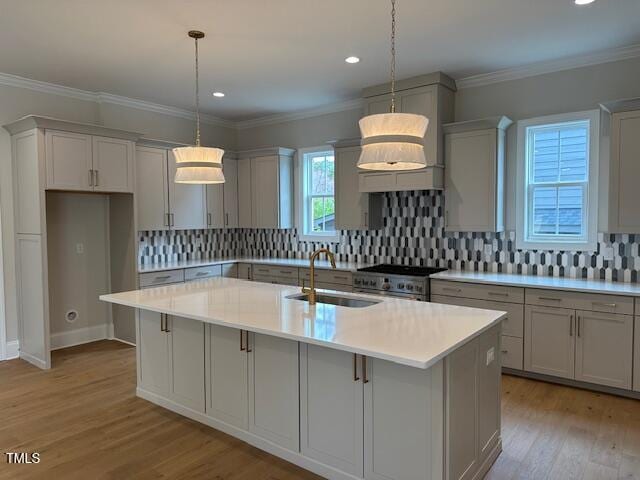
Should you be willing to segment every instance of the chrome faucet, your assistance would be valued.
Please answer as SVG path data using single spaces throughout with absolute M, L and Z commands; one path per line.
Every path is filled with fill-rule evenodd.
M 326 253 L 327 256 L 331 264 L 332 268 L 336 268 L 335 260 L 334 255 L 331 251 L 326 248 L 320 248 L 312 253 L 310 257 L 310 288 L 305 288 L 303 285 L 302 293 L 308 295 L 308 301 L 309 305 L 315 305 L 316 301 L 315 278 L 315 268 L 314 266 L 316 258 L 322 253 Z

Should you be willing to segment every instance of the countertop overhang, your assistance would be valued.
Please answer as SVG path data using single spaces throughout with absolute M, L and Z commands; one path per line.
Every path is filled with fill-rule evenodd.
M 363 308 L 353 308 L 322 304 L 311 306 L 306 302 L 286 297 L 300 292 L 300 288 L 218 277 L 209 279 L 99 296 L 101 300 L 130 307 L 192 319 L 212 324 L 242 329 L 252 332 L 275 336 L 386 360 L 413 367 L 427 369 L 456 349 L 502 321 L 507 315 L 503 312 L 368 295 L 325 291 L 341 296 L 370 298 L 381 303 Z

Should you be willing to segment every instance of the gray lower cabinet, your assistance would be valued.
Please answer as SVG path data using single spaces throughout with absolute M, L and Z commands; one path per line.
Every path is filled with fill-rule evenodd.
M 203 380 L 204 376 L 204 349 L 194 348 L 193 345 L 204 344 L 204 326 L 201 322 L 185 318 L 168 316 L 164 319 L 162 314 L 139 310 L 138 319 L 138 335 L 137 342 L 139 353 L 139 383 L 143 389 L 166 397 L 186 407 L 199 412 L 204 412 L 205 401 Z
M 359 376 L 360 357 L 354 354 L 308 344 L 300 344 L 300 445 L 302 453 L 306 456 L 342 471 L 359 477 L 363 476 L 364 439 L 363 434 L 363 385 Z
M 209 325 L 208 330 L 206 348 L 206 358 L 207 370 L 206 379 L 207 397 L 206 414 L 217 420 L 244 430 L 248 430 L 248 361 L 244 333 L 238 329 L 213 325 Z
M 576 311 L 576 352 L 575 379 L 582 381 L 626 389 L 632 389 L 633 347 L 633 317 L 629 315 L 613 314 L 585 311 Z
M 292 451 L 299 451 L 299 351 L 298 342 L 273 336 L 248 333 L 246 346 L 249 364 L 248 377 L 249 407 L 249 431 L 257 435 Z
M 636 316 L 635 319 L 635 325 L 634 332 L 635 330 L 634 349 L 634 372 L 633 389 L 640 392 L 640 317 Z
M 543 307 L 527 305 L 525 309 L 525 331 L 524 366 L 525 370 L 538 373 L 572 379 L 574 376 L 575 356 L 574 323 L 575 311 L 567 309 L 550 307 Z

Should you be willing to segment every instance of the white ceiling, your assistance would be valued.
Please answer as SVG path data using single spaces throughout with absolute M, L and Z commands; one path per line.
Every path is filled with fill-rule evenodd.
M 100 91 L 187 109 L 193 109 L 193 41 L 185 35 L 190 28 L 205 30 L 207 37 L 201 41 L 201 100 L 207 113 L 234 121 L 320 106 L 358 97 L 362 87 L 387 81 L 389 54 L 389 0 L 0 0 L 0 72 L 91 91 Z M 587 7 L 575 7 L 573 0 L 397 0 L 398 78 L 441 70 L 457 78 L 543 61 L 640 43 L 640 0 L 598 0 Z M 355 54 L 363 60 L 357 65 L 345 64 L 344 57 Z M 215 89 L 227 93 L 224 99 L 215 99 L 210 95 Z

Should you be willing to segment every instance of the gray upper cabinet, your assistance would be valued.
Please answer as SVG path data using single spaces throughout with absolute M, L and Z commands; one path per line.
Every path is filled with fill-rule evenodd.
M 45 152 L 47 180 L 46 189 L 132 193 L 134 186 L 133 160 L 134 152 L 133 143 L 129 140 L 53 130 L 45 130 Z
M 343 230 L 378 229 L 383 226 L 382 215 L 383 200 L 382 194 L 370 193 L 362 193 L 355 187 L 358 183 L 359 174 L 357 164 L 361 149 L 358 141 L 342 141 L 335 144 L 334 149 L 336 168 L 335 166 L 336 228 Z
M 138 225 L 138 230 L 195 229 L 202 229 L 207 227 L 207 201 L 205 185 L 176 184 L 174 180 L 176 168 L 175 159 L 172 151 L 166 146 L 162 147 L 154 146 L 155 141 L 145 141 L 143 145 L 137 147 L 136 152 L 136 190 L 136 194 Z
M 167 158 L 166 151 L 162 149 L 137 146 L 136 151 L 136 197 L 138 224 L 138 229 L 142 231 L 161 230 L 168 228 L 169 198 L 167 184 Z
M 445 137 L 445 231 L 498 232 L 504 231 L 505 130 L 513 121 L 503 116 L 472 121 L 444 125 Z
M 270 148 L 239 153 L 238 168 L 238 204 L 239 228 L 274 228 L 278 229 L 293 228 L 293 150 L 282 148 Z
M 455 83 L 452 79 L 441 73 L 434 73 L 397 82 L 396 101 L 396 112 L 423 114 L 430 120 L 423 145 L 428 168 L 413 171 L 395 172 L 360 172 L 358 189 L 362 192 L 375 192 L 438 189 L 443 189 L 443 133 L 442 124 L 453 120 Z M 390 86 L 385 84 L 367 88 L 363 92 L 365 102 L 364 115 L 389 113 L 391 103 Z
M 238 209 L 237 162 L 233 154 L 225 153 L 223 160 L 223 170 L 225 177 L 225 184 L 219 184 L 207 185 L 206 189 L 207 205 L 207 226 L 210 228 L 237 228 Z
M 609 223 L 607 231 L 614 233 L 640 233 L 640 191 L 637 180 L 640 176 L 640 102 L 636 100 L 636 104 L 631 102 L 616 104 L 611 117 L 611 150 L 609 180 Z M 627 111 L 630 103 L 636 110 Z

